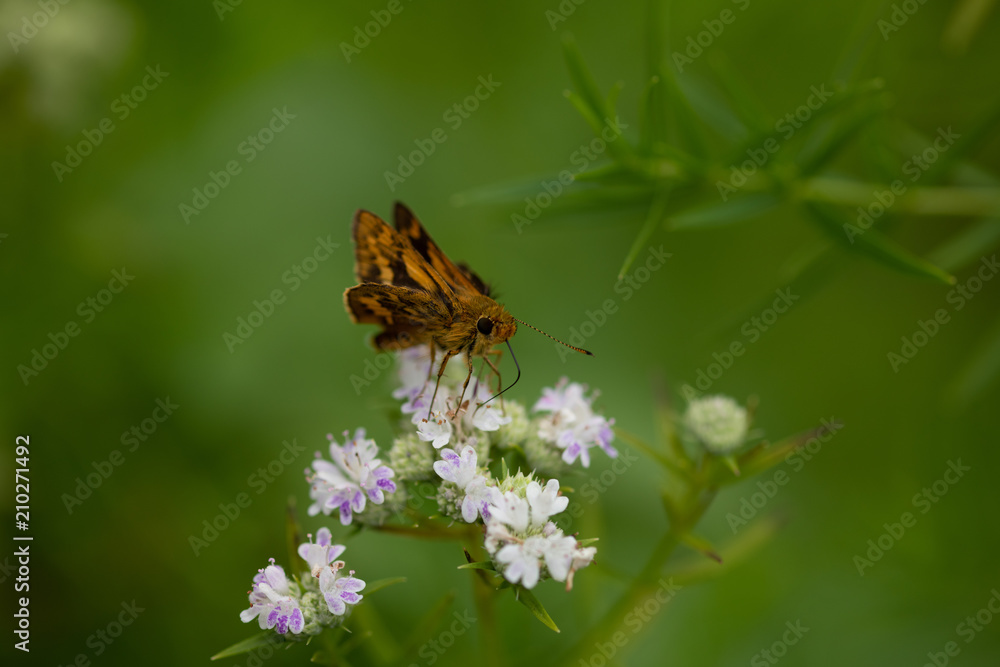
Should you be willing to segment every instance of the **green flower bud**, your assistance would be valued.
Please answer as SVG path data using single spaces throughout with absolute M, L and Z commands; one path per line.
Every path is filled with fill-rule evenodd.
M 718 455 L 726 455 L 740 447 L 746 439 L 749 426 L 747 410 L 730 397 L 718 395 L 695 399 L 690 402 L 684 417 L 684 421 L 691 434 L 709 451 Z
M 415 433 L 410 432 L 396 439 L 389 453 L 389 466 L 396 474 L 397 483 L 408 481 L 423 481 L 437 479 L 432 465 L 437 458 L 435 450 L 429 442 L 421 441 Z

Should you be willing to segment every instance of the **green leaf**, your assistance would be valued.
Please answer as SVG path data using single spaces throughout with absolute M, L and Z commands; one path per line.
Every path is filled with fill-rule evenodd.
M 956 280 L 953 276 L 927 261 L 909 252 L 874 229 L 869 229 L 862 234 L 853 235 L 854 244 L 852 245 L 845 231 L 848 225 L 853 225 L 852 219 L 844 216 L 841 211 L 819 202 L 802 202 L 805 208 L 828 234 L 849 248 L 865 254 L 889 266 L 901 271 L 933 280 L 948 285 L 954 284 Z
M 728 59 L 722 51 L 713 51 L 709 57 L 709 63 L 735 107 L 736 113 L 741 122 L 753 132 L 759 134 L 766 134 L 774 130 L 774 125 L 761 102 L 744 84 L 744 77 L 736 73 Z
M 989 332 L 984 336 L 983 340 L 973 351 L 967 361 L 963 364 L 960 372 L 952 382 L 948 392 L 948 401 L 951 407 L 961 407 L 977 397 L 984 390 L 993 384 L 1000 373 L 1000 319 L 997 319 Z
M 410 658 L 414 658 L 419 648 L 427 642 L 434 634 L 441 621 L 452 606 L 455 596 L 455 592 L 449 591 L 436 602 L 433 607 L 421 616 L 419 622 L 414 626 L 405 643 L 401 659 L 398 664 L 406 664 L 410 662 Z
M 557 633 L 561 632 L 553 620 L 539 600 L 527 589 L 516 585 L 513 589 L 518 600 L 531 611 L 534 616 L 545 625 Z
M 491 563 L 484 561 L 477 561 L 464 564 L 457 566 L 458 569 L 471 569 L 478 570 L 495 571 L 494 567 Z
M 571 80 L 585 107 L 589 109 L 590 114 L 598 119 L 598 126 L 603 125 L 603 120 L 608 114 L 604 99 L 600 89 L 593 78 L 572 36 L 568 34 L 563 38 L 563 51 Z
M 683 533 L 680 537 L 681 542 L 718 563 L 722 563 L 722 559 L 713 545 L 705 539 L 690 533 Z
M 962 159 L 983 146 L 988 135 L 995 130 L 997 125 L 1000 121 L 1000 101 L 997 101 L 971 129 L 965 129 L 948 149 L 940 153 L 937 160 L 930 165 L 921 178 L 921 182 L 932 184 L 946 176 Z M 933 141 L 942 137 L 936 136 L 929 139 Z M 940 128 L 946 133 L 949 128 Z
M 928 256 L 929 260 L 946 270 L 953 271 L 959 269 L 997 247 L 1000 242 L 1000 221 L 992 217 L 978 221 L 962 230 L 933 250 Z
M 365 586 L 364 593 L 366 595 L 370 595 L 390 586 L 408 581 L 406 577 L 392 577 L 390 578 L 385 578 L 370 582 Z
M 713 228 L 747 221 L 778 206 L 782 201 L 780 197 L 771 193 L 752 193 L 735 197 L 727 201 L 714 201 L 708 204 L 690 208 L 670 216 L 668 220 L 669 227 L 674 230 Z
M 662 79 L 658 76 L 653 76 L 645 87 L 640 97 L 639 110 L 639 144 L 641 152 L 647 155 L 653 155 L 660 154 L 668 144 L 668 136 L 666 92 Z
M 654 198 L 644 223 L 632 245 L 619 272 L 618 279 L 622 278 L 640 253 L 646 246 L 653 233 L 662 225 L 666 214 L 670 191 L 665 189 L 659 192 Z
M 884 98 L 878 98 L 837 125 L 825 138 L 822 142 L 814 146 L 808 146 L 801 151 L 797 158 L 800 174 L 807 176 L 814 174 L 829 164 L 841 151 L 845 149 L 866 126 L 875 119 L 883 115 L 887 107 Z
M 272 630 L 268 630 L 257 634 L 233 645 L 212 656 L 210 659 L 214 661 L 220 659 L 234 656 L 249 652 L 264 646 L 273 646 L 287 643 L 283 636 L 278 634 Z

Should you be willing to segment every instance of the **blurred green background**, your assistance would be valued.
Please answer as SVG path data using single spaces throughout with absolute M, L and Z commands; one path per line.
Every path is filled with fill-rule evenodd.
M 641 206 L 547 212 L 519 233 L 510 220 L 525 204 L 453 207 L 453 195 L 483 185 L 557 173 L 593 134 L 561 93 L 570 86 L 559 37 L 570 30 L 603 90 L 622 80 L 621 115 L 635 138 L 636 101 L 646 81 L 641 38 L 647 22 L 644 2 L 563 4 L 567 20 L 549 26 L 559 3 L 410 2 L 348 63 L 341 47 L 387 3 L 71 2 L 27 40 L 12 40 L 39 4 L 7 0 L 0 10 L 6 43 L 0 47 L 2 344 L 3 534 L 12 532 L 14 437 L 31 436 L 31 653 L 10 664 L 70 664 L 81 652 L 96 664 L 197 664 L 256 630 L 239 622 L 252 575 L 271 555 L 283 562 L 286 498 L 308 499 L 301 472 L 327 434 L 362 425 L 387 447 L 390 373 L 358 392 L 349 378 L 364 374 L 370 331 L 349 323 L 340 296 L 353 282 L 349 222 L 358 207 L 388 217 L 397 198 L 412 207 L 445 251 L 493 282 L 513 315 L 564 338 L 608 298 L 620 308 L 585 343 L 597 356 L 561 358 L 548 340 L 525 329 L 513 341 L 524 375 L 509 397 L 529 403 L 563 374 L 601 390 L 600 408 L 621 427 L 653 440 L 653 381 L 661 376 L 675 393 L 727 347 L 775 289 L 788 287 L 801 298 L 714 383 L 710 391 L 760 399 L 757 427 L 775 439 L 838 417 L 846 426 L 790 479 L 761 512 L 787 520 L 774 538 L 713 582 L 685 588 L 614 660 L 625 665 L 751 665 L 798 620 L 810 631 L 779 660 L 785 665 L 921 665 L 952 640 L 959 644 L 955 665 L 997 664 L 999 619 L 968 642 L 955 629 L 1000 587 L 997 519 L 997 383 L 990 374 L 971 391 L 958 391 L 964 370 L 995 351 L 1000 282 L 990 282 L 959 312 L 946 301 L 950 289 L 837 249 L 824 279 L 789 283 L 788 266 L 825 236 L 792 206 L 746 224 L 692 233 L 657 230 L 648 243 L 673 255 L 629 301 L 615 291 L 618 270 L 645 217 Z M 885 82 L 890 121 L 932 136 L 939 127 L 970 128 L 995 104 L 1000 28 L 991 3 L 928 3 L 887 39 L 877 33 L 860 69 Z M 891 4 L 752 2 L 675 3 L 667 35 L 675 49 L 729 7 L 737 16 L 706 50 L 725 56 L 775 120 L 803 103 L 811 86 L 825 83 L 852 39 L 892 13 Z M 582 533 L 600 537 L 600 566 L 581 572 L 570 595 L 551 583 L 536 590 L 564 632 L 555 636 L 507 596 L 498 608 L 509 661 L 551 659 L 578 640 L 638 569 L 665 525 L 654 467 L 634 465 L 587 509 Z M 474 608 L 459 546 L 364 532 L 348 541 L 347 561 L 364 579 L 409 578 L 369 599 L 388 634 L 403 638 L 445 592 L 455 590 L 454 612 Z M 959 459 L 972 469 L 861 577 L 853 561 L 912 505 L 911 498 Z M 966 217 L 896 219 L 892 237 L 922 257 L 974 223 Z M 758 488 L 752 480 L 722 492 L 698 532 L 722 545 L 733 536 L 726 517 Z M 948 308 L 952 319 L 897 373 L 886 360 L 937 308 Z M 222 337 L 276 288 L 288 299 L 232 352 Z M 253 503 L 197 556 L 188 540 L 241 492 Z M 439 127 L 448 138 L 393 191 L 383 175 Z M 63 497 L 117 448 L 125 460 L 88 498 L 68 512 Z M 120 439 L 168 398 L 179 407 L 132 452 Z M 17 371 L 72 321 L 81 329 L 35 377 Z M 146 611 L 109 646 L 87 641 L 132 600 Z M 179 209 L 234 159 L 241 169 L 196 216 Z M 340 245 L 296 289 L 282 276 L 315 250 L 318 237 Z M 291 438 L 307 449 L 259 493 L 250 476 L 276 459 Z M 501 85 L 456 127 L 442 115 L 474 92 L 482 75 Z M 966 158 L 984 174 L 997 173 L 1000 138 L 986 131 Z M 239 146 L 270 123 L 276 108 L 295 116 L 252 159 Z M 86 306 L 123 267 L 134 279 L 88 320 Z M 460 637 L 439 664 L 479 661 L 476 630 Z M 89 135 L 102 139 L 71 171 L 57 174 L 52 165 Z M 266 664 L 303 664 L 312 651 L 297 645 Z M 13 574 L 5 560 L 2 604 L 13 611 Z M 601 454 L 574 486 L 598 477 L 610 463 Z M 145 79 L 149 90 L 129 111 L 122 98 Z M 972 33 L 946 40 L 957 21 L 971 15 Z M 680 75 L 711 78 L 707 56 Z M 964 283 L 979 265 L 975 258 L 950 270 Z M 155 87 L 146 67 L 165 73 Z M 109 117 L 114 131 L 96 132 Z

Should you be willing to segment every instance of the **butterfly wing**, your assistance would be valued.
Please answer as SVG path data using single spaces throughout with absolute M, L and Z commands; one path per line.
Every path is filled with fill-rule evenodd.
M 354 323 L 378 324 L 384 329 L 372 339 L 375 347 L 381 350 L 400 349 L 429 342 L 433 331 L 438 330 L 451 319 L 448 309 L 441 301 L 426 291 L 393 285 L 368 282 L 347 289 L 344 294 L 346 308 Z
M 410 209 L 398 201 L 395 206 L 394 216 L 396 227 L 400 235 L 422 256 L 424 260 L 458 292 L 489 295 L 489 286 L 466 265 L 453 263 L 439 248 Z
M 447 303 L 453 300 L 454 291 L 443 277 L 407 242 L 406 238 L 377 216 L 367 211 L 359 210 L 355 215 L 352 226 L 352 234 L 355 245 L 355 273 L 359 282 L 392 285 L 431 293 Z

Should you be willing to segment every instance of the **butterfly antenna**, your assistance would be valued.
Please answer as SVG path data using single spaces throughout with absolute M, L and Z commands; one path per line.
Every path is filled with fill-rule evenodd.
M 508 339 L 506 342 L 517 371 L 517 376 L 513 382 L 507 387 L 481 404 L 476 408 L 477 410 L 501 395 L 515 385 L 518 381 L 521 375 L 520 368 Z
M 515 317 L 514 318 L 516 321 L 557 342 L 569 348 L 581 353 L 591 356 L 595 356 L 592 352 L 566 343 L 527 323 Z

